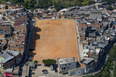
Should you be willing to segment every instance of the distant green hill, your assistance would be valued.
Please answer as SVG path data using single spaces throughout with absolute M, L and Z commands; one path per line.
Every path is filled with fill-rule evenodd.
M 9 1 L 15 4 L 22 4 L 25 8 L 30 9 L 39 8 L 37 7 L 44 8 L 48 8 L 50 6 L 55 5 L 56 9 L 58 10 L 62 8 L 74 6 L 82 6 L 91 4 L 95 3 L 94 0 L 0 0 L 0 4 L 2 1 Z M 106 0 L 102 0 L 102 2 L 108 2 L 110 4 L 114 3 L 114 1 L 116 1 L 116 0 Z
M 39 7 L 42 8 L 46 8 L 50 6 L 55 5 L 57 10 L 58 9 L 59 9 L 67 7 L 76 6 L 88 5 L 94 3 L 93 1 L 89 0 L 6 0 L 4 1 L 9 1 L 15 4 L 22 4 L 25 8 L 32 9 Z

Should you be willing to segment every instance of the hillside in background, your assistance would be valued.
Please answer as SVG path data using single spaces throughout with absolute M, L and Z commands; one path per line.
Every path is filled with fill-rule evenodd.
M 84 76 L 82 77 L 116 77 L 116 46 L 114 46 L 109 53 L 109 57 L 107 61 L 103 70 L 101 70 L 103 71 L 94 76 L 90 75 Z
M 5 2 L 9 1 L 13 3 L 14 4 L 20 4 L 24 6 L 24 8 L 30 9 L 33 10 L 35 8 L 48 8 L 50 6 L 56 5 L 55 6 L 57 10 L 68 7 L 75 6 L 80 6 L 89 5 L 95 3 L 94 0 L 0 0 L 0 4 L 1 2 Z M 103 0 L 100 2 L 108 2 L 109 6 L 110 5 L 116 1 L 114 0 Z
M 4 1 L 9 1 L 13 3 L 14 4 L 22 4 L 25 8 L 29 9 L 40 8 L 49 8 L 47 7 L 55 5 L 56 9 L 58 10 L 62 8 L 74 6 L 78 6 L 87 5 L 94 3 L 94 1 L 88 0 L 6 0 Z M 1 1 L 3 0 L 0 0 Z

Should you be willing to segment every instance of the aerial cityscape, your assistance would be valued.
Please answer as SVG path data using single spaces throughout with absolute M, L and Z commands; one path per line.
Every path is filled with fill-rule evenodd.
M 116 0 L 0 0 L 0 77 L 116 77 Z

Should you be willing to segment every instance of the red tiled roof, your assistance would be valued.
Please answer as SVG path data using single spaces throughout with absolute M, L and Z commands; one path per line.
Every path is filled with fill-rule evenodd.
M 25 22 L 17 22 L 19 23 L 15 23 L 14 26 L 19 26 L 23 24 Z

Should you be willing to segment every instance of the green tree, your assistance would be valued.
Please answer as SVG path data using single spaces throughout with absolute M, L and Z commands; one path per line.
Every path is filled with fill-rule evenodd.
M 113 76 L 115 77 L 116 75 L 116 65 L 115 63 L 115 67 L 113 71 Z
M 96 6 L 94 4 L 93 9 L 96 9 Z
M 5 9 L 8 9 L 8 5 L 5 5 Z
M 82 3 L 83 7 L 85 5 L 89 5 L 95 3 L 94 1 L 90 0 L 83 0 Z
M 49 6 L 53 6 L 54 5 L 55 6 L 57 10 L 64 8 L 75 6 L 78 6 L 85 5 L 93 3 L 93 1 L 91 0 L 6 0 L 4 1 L 9 1 L 13 3 L 13 4 L 17 4 L 25 6 L 23 7 L 29 9 L 42 8 L 48 8 Z M 1 1 L 3 0 L 0 0 Z
M 36 64 L 39 62 L 36 60 L 33 62 Z
M 116 46 L 112 48 L 110 52 L 110 58 L 114 59 L 116 62 Z
M 95 77 L 110 77 L 110 70 L 113 70 L 114 77 L 116 76 L 116 64 L 115 65 L 115 68 L 113 68 L 114 66 L 114 62 L 115 64 L 116 63 L 116 58 L 115 54 L 116 56 L 116 46 L 114 47 L 110 50 L 109 57 L 104 68 L 102 72 L 96 75 Z
M 0 3 L 2 3 L 2 0 L 0 0 Z
M 45 59 L 44 58 L 43 63 L 48 66 L 53 65 L 56 63 L 56 60 L 52 59 Z
M 107 10 L 113 10 L 112 6 L 110 4 L 107 8 Z
M 87 76 L 82 76 L 85 77 L 94 77 L 91 75 L 85 75 Z

